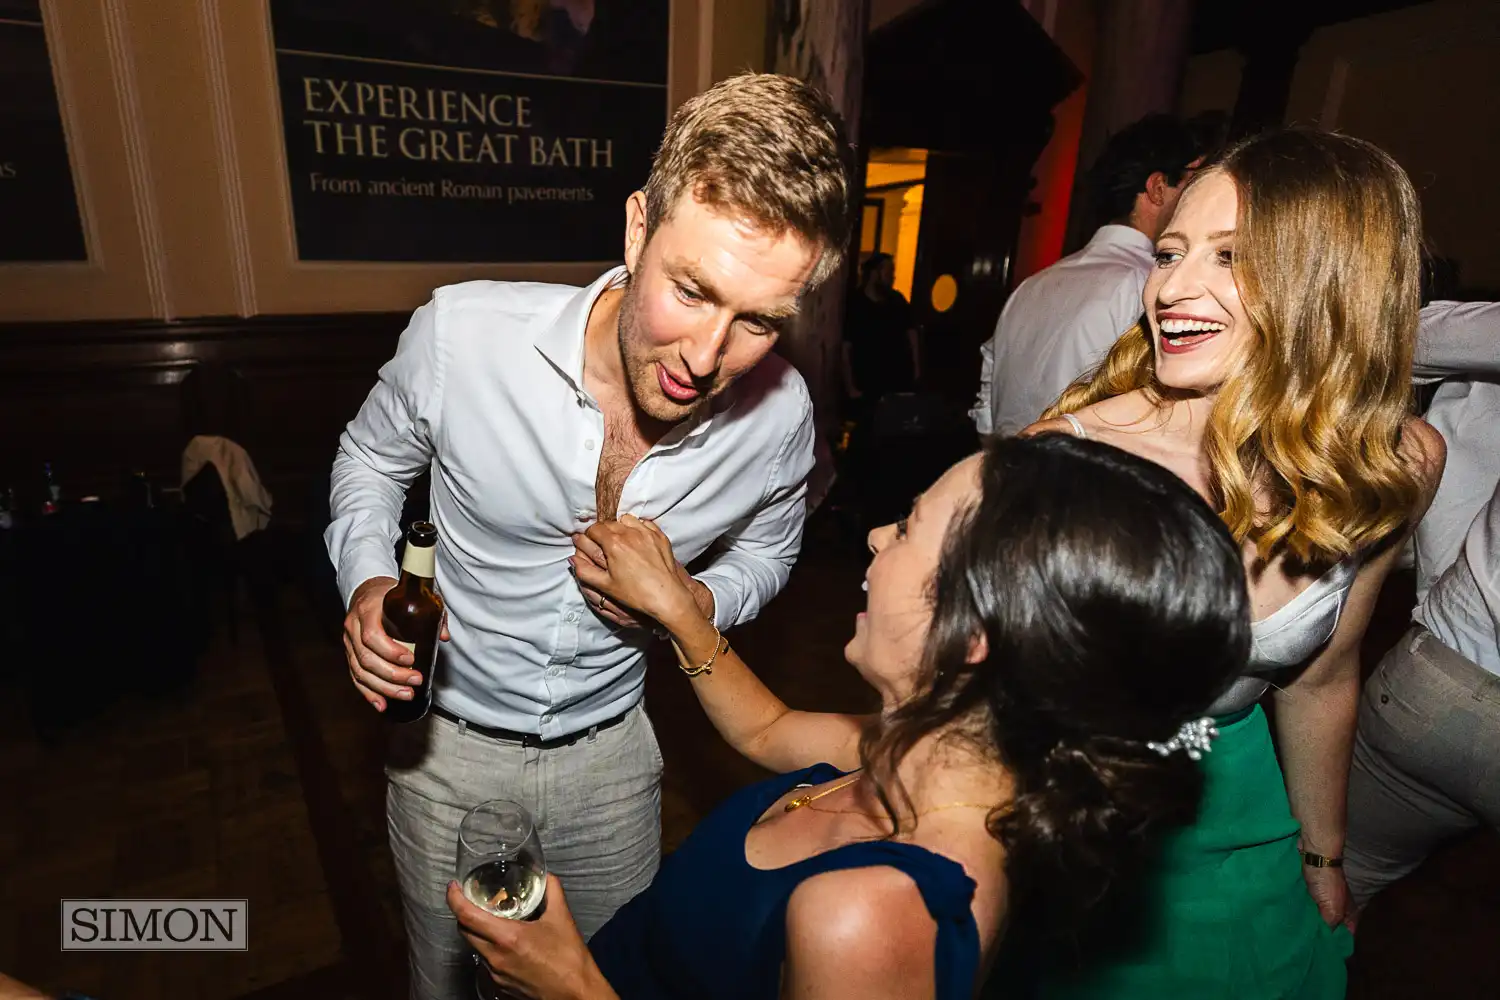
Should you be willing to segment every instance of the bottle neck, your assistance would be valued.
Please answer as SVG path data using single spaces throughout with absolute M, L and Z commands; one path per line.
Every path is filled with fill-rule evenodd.
M 408 543 L 405 548 L 401 567 L 404 574 L 409 574 L 431 580 L 435 578 L 435 546 L 427 547 L 416 546 Z

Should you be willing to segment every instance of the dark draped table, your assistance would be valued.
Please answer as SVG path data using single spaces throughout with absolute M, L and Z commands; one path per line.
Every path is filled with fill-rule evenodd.
M 191 679 L 210 630 L 207 589 L 194 580 L 193 526 L 180 507 L 151 507 L 90 502 L 65 504 L 56 514 L 29 516 L 0 533 L 0 608 L 18 689 L 29 698 L 33 724 L 46 735 L 87 720 L 128 694 L 158 695 L 180 689 Z

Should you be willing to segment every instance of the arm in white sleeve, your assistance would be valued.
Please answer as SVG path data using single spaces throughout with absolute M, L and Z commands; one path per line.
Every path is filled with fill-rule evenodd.
M 1476 516 L 1464 544 L 1468 563 L 1484 603 L 1489 613 L 1491 634 L 1500 636 L 1500 484 L 1495 493 Z
M 993 425 L 992 402 L 992 388 L 994 373 L 995 349 L 995 334 L 981 346 L 981 367 L 980 382 L 974 406 L 969 413 L 978 433 L 984 435 L 992 433 Z
M 436 298 L 416 311 L 401 337 L 395 356 L 380 369 L 378 382 L 340 438 L 331 476 L 330 523 L 324 537 L 346 608 L 355 588 L 372 577 L 399 575 L 393 548 L 400 535 L 399 521 L 407 488 L 432 463 L 434 424 L 440 401 L 443 369 L 436 328 L 440 304 Z
M 1500 375 L 1500 303 L 1434 301 L 1421 310 L 1413 373 L 1415 377 L 1427 379 L 1458 375 Z
M 815 425 L 811 403 L 807 401 L 802 418 L 782 443 L 771 468 L 766 495 L 758 508 L 720 538 L 726 549 L 696 578 L 711 590 L 714 600 L 714 624 L 722 630 L 752 620 L 784 586 L 799 554 L 804 524 L 807 514 L 807 477 L 814 464 Z

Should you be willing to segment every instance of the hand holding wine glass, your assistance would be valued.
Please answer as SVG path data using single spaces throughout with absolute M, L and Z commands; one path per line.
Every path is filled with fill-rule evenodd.
M 459 826 L 456 865 L 457 886 L 463 898 L 486 913 L 507 920 L 525 920 L 533 918 L 544 901 L 547 879 L 545 861 L 532 817 L 522 805 L 506 800 L 494 800 L 477 805 L 465 815 Z M 499 995 L 492 990 L 487 969 L 476 969 L 476 989 L 481 1000 L 491 1000 Z
M 544 857 L 531 815 L 520 804 L 505 800 L 495 800 L 480 804 L 466 814 L 459 827 L 456 873 L 466 899 L 500 918 L 528 919 L 543 901 L 547 875 Z
M 460 931 L 483 961 L 482 973 L 487 973 L 493 987 L 506 991 L 502 996 L 526 997 L 535 1000 L 618 1000 L 618 996 L 599 970 L 571 915 L 559 880 L 549 873 L 545 884 L 546 906 L 531 919 L 522 921 L 500 919 L 470 902 L 457 881 L 449 885 L 446 901 L 458 920 Z

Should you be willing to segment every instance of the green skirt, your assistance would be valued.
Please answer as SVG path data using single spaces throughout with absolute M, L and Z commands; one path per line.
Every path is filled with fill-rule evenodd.
M 1259 706 L 1220 721 L 1220 734 L 1200 763 L 1205 773 L 1204 795 L 1196 824 L 1170 834 L 1146 877 L 1094 918 L 1086 935 L 1048 964 L 1042 996 L 1088 1000 L 1158 1000 L 1168 996 L 1211 997 L 1220 1000 L 1335 1000 L 1346 995 L 1346 960 L 1353 950 L 1353 937 L 1343 928 L 1331 929 L 1324 923 L 1305 886 L 1297 843 L 1299 826 L 1290 811 L 1283 777 L 1275 757 L 1265 712 Z

